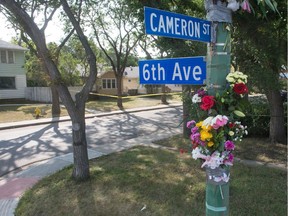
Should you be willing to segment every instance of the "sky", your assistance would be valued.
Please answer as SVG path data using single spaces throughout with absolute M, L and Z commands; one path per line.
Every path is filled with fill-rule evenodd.
M 58 19 L 56 19 L 51 21 L 50 21 L 48 26 L 45 32 L 46 37 L 46 41 L 47 43 L 52 42 L 56 42 L 56 43 L 60 42 L 61 39 L 63 35 L 63 32 L 61 28 L 61 24 Z M 7 42 L 11 42 L 12 38 L 16 36 L 16 33 L 14 29 L 7 28 L 9 27 L 9 24 L 4 16 L 0 13 L 0 39 L 1 39 Z M 136 47 L 137 52 L 139 56 L 143 58 L 144 57 L 146 56 L 144 52 L 138 47 Z M 153 56 L 153 52 L 155 51 L 151 51 Z
M 46 35 L 46 39 L 48 43 L 53 41 L 55 42 L 59 42 L 62 36 L 63 32 L 61 29 L 59 22 L 58 23 L 52 20 L 49 24 L 47 28 L 47 31 L 45 31 Z M 10 42 L 12 38 L 16 36 L 16 33 L 14 29 L 10 29 L 6 26 L 8 25 L 6 18 L 0 13 L 0 39 L 1 39 L 5 41 Z

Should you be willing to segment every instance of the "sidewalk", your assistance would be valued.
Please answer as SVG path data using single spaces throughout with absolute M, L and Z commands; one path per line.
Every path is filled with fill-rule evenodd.
M 73 155 L 70 153 L 65 155 L 57 157 L 44 161 L 38 162 L 28 166 L 24 167 L 18 172 L 13 172 L 0 179 L 0 216 L 14 216 L 14 211 L 23 193 L 41 179 L 58 171 L 65 167 L 73 164 Z M 142 136 L 132 139 L 126 140 L 119 142 L 118 141 L 116 146 L 115 143 L 108 143 L 104 146 L 100 146 L 95 149 L 88 149 L 88 155 L 89 159 L 100 157 L 111 153 L 125 150 L 133 147 L 137 145 L 149 146 L 155 148 L 166 148 L 152 143 L 152 141 L 163 139 L 181 133 L 181 128 L 176 128 L 173 132 L 164 130 L 159 133 L 152 135 L 147 140 L 147 136 Z M 63 117 L 65 118 L 53 119 L 41 119 L 19 123 L 0 124 L 0 130 L 4 130 L 10 128 L 23 127 L 38 124 L 43 124 L 48 122 L 65 121 L 69 121 L 70 117 Z M 87 118 L 119 114 L 127 112 L 135 112 L 146 111 L 154 109 L 162 109 L 172 107 L 181 106 L 178 104 L 168 106 L 166 105 L 153 107 L 134 109 L 123 111 L 119 111 L 108 113 L 88 114 Z M 260 162 L 237 159 L 235 160 L 250 166 L 264 166 L 271 167 L 287 171 L 286 166 L 274 164 L 265 164 Z

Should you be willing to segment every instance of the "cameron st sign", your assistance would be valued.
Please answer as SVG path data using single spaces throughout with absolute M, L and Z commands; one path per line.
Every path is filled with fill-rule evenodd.
M 144 14 L 146 35 L 147 34 L 176 38 L 200 41 L 209 43 L 211 40 L 211 22 L 209 21 L 180 14 L 165 11 L 153 8 L 148 7 L 144 7 Z
M 175 58 L 165 59 L 147 60 L 143 60 L 139 61 L 139 68 L 140 84 L 177 84 L 198 85 L 203 85 L 206 78 L 206 63 L 204 55 L 199 57 Z

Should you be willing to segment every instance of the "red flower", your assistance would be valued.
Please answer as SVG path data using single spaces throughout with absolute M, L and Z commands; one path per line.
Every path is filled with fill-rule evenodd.
M 236 83 L 233 88 L 233 91 L 237 94 L 244 94 L 248 93 L 248 89 L 246 85 L 243 83 Z
M 200 106 L 201 109 L 203 110 L 207 110 L 211 109 L 214 105 L 215 103 L 214 96 L 209 96 L 205 95 L 207 96 L 202 97 L 201 102 L 202 102 Z
M 235 125 L 235 124 L 230 122 L 229 125 L 228 123 L 229 128 L 233 128 Z

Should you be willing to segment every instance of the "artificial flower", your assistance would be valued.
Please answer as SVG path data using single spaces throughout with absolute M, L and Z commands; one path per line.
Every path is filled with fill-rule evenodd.
M 234 142 L 229 140 L 227 140 L 224 145 L 225 149 L 229 151 L 234 150 L 235 146 Z
M 209 132 L 205 130 L 201 130 L 200 135 L 200 139 L 203 141 L 211 139 L 213 137 L 212 133 Z
M 235 133 L 233 131 L 229 131 L 228 134 L 229 136 L 233 136 Z
M 241 5 L 243 11 L 248 11 L 246 12 L 251 13 L 250 5 L 248 0 L 244 0 Z
M 228 120 L 228 117 L 224 115 L 217 115 L 217 116 L 213 118 L 211 124 L 213 125 L 211 125 L 214 129 L 218 129 L 218 128 L 222 127 L 227 124 Z
M 212 147 L 214 144 L 214 142 L 213 141 L 209 141 L 207 144 L 208 147 Z
M 193 124 L 194 125 L 196 123 L 193 119 L 192 121 L 188 121 L 186 125 L 187 128 L 191 128 Z
M 209 96 L 208 95 L 204 96 L 201 100 L 201 102 L 202 102 L 200 106 L 201 109 L 206 111 L 207 110 L 211 109 L 214 105 L 215 104 L 214 97 L 215 96 Z
M 212 116 L 210 116 L 206 118 L 203 122 L 203 126 L 207 127 L 212 125 L 212 121 L 214 117 Z
M 248 89 L 246 85 L 247 81 L 247 76 L 241 72 L 238 71 L 230 73 L 226 76 L 227 85 L 226 86 L 226 91 L 216 94 L 215 96 L 209 95 L 206 89 L 200 88 L 192 98 L 192 102 L 195 102 L 196 108 L 196 116 L 201 118 L 199 122 L 191 121 L 187 123 L 187 127 L 192 130 L 190 137 L 193 149 L 192 152 L 192 157 L 195 159 L 201 159 L 203 162 L 201 167 L 208 167 L 212 169 L 219 167 L 232 166 L 234 161 L 234 156 L 232 152 L 235 148 L 235 143 L 232 141 L 241 141 L 244 135 L 247 134 L 247 127 L 242 125 L 240 121 L 235 121 L 234 118 L 238 118 L 246 116 L 243 112 L 239 110 L 240 106 L 239 102 L 244 99 L 244 94 L 248 94 Z M 216 181 L 229 180 L 229 176 L 220 176 Z M 201 98 L 201 102 L 199 103 L 199 98 Z
M 192 98 L 192 102 L 195 103 L 200 103 L 201 101 L 201 97 L 197 94 L 195 94 Z
M 235 93 L 241 95 L 239 94 L 244 94 L 248 93 L 248 89 L 246 85 L 243 83 L 236 83 L 233 88 L 233 90 Z

